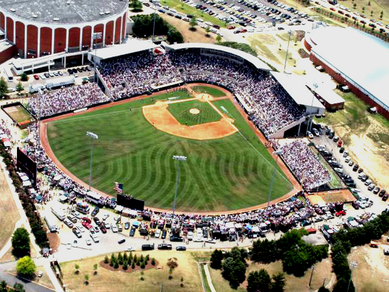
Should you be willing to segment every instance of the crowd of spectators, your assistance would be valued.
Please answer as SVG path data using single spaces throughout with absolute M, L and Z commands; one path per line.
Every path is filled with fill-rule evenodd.
M 300 182 L 306 190 L 312 190 L 321 186 L 331 181 L 331 177 L 328 171 L 304 142 L 299 140 L 297 140 L 290 143 L 286 144 L 279 148 L 283 152 L 282 156 L 284 160 L 288 165 L 294 174 L 296 175 Z
M 192 82 L 199 81 L 216 84 L 228 88 L 237 96 L 243 98 L 245 104 L 251 106 L 247 109 L 253 122 L 267 137 L 302 117 L 304 112 L 278 83 L 268 73 L 258 69 L 245 62 L 238 62 L 210 55 L 201 54 L 198 49 L 180 51 L 172 51 L 162 55 L 155 56 L 149 52 L 142 52 L 124 57 L 103 61 L 99 69 L 107 86 L 111 90 L 114 100 L 120 99 L 150 92 L 157 86 L 179 82 Z
M 34 115 L 38 115 L 39 107 L 40 105 L 40 117 L 42 118 L 87 107 L 93 105 L 100 104 L 111 100 L 109 97 L 103 93 L 99 86 L 95 83 L 88 83 L 78 86 L 66 87 L 56 90 L 44 92 L 39 101 L 38 100 L 38 96 L 35 98 L 30 98 L 28 108 Z

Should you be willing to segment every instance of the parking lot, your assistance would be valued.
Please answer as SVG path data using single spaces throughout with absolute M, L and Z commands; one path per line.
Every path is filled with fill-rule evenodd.
M 235 29 L 235 33 L 244 32 L 254 32 L 255 28 L 260 26 L 265 23 L 269 22 L 274 24 L 278 22 L 281 23 L 287 21 L 291 23 L 300 19 L 303 18 L 313 21 L 308 15 L 282 3 L 280 3 L 275 0 L 270 1 L 260 0 L 251 0 L 247 1 L 241 0 L 236 1 L 230 0 L 183 0 L 188 5 L 194 7 L 202 13 L 202 15 L 207 14 L 216 18 L 224 22 L 228 23 L 227 28 L 230 29 Z M 157 2 L 155 7 L 159 13 L 165 13 L 167 14 L 189 22 L 193 15 L 186 15 L 178 12 L 174 9 L 172 9 Z M 220 26 L 205 22 L 200 16 L 197 19 L 198 24 L 202 27 L 212 27 L 220 30 Z M 298 24 L 302 22 L 300 21 L 295 23 Z M 235 28 L 240 25 L 240 28 Z

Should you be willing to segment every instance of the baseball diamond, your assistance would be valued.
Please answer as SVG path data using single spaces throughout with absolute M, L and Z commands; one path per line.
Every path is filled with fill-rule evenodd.
M 57 118 L 47 123 L 47 135 L 50 146 L 58 160 L 73 174 L 87 184 L 89 177 L 90 141 L 84 133 L 91 131 L 97 134 L 99 139 L 94 141 L 93 164 L 93 188 L 114 196 L 113 183 L 119 181 L 124 184 L 124 191 L 136 198 L 145 200 L 147 206 L 168 209 L 172 207 L 176 177 L 176 161 L 172 160 L 172 155 L 184 155 L 188 157 L 187 161 L 181 163 L 180 181 L 176 208 L 181 211 L 224 211 L 245 208 L 266 202 L 275 165 L 271 156 L 230 99 L 226 97 L 216 100 L 208 100 L 191 99 L 170 103 L 175 92 L 171 92 L 142 98 L 78 115 Z M 216 123 L 224 121 L 235 131 L 224 137 L 216 138 L 190 139 L 160 130 L 144 115 L 145 109 L 164 103 L 169 107 L 174 104 L 173 116 L 183 127 L 185 123 L 196 124 L 193 127 Z M 290 192 L 293 186 L 276 165 L 274 185 L 271 200 L 276 199 Z M 192 115 L 188 112 L 192 108 L 201 108 L 199 115 Z M 199 120 L 195 118 L 203 113 L 207 114 Z M 223 114 L 223 109 L 228 109 L 228 116 Z M 183 110 L 189 114 L 181 114 Z

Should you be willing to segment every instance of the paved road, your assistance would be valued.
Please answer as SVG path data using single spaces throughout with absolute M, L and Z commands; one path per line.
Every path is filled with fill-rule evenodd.
M 20 279 L 5 272 L 0 271 L 0 281 L 6 281 L 9 286 L 14 286 L 14 284 L 19 283 L 23 285 L 26 292 L 52 292 L 53 290 L 47 288 L 36 284 L 32 282 L 25 281 Z

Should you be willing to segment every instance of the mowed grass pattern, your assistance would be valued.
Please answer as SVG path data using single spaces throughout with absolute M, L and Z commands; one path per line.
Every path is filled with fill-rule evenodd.
M 218 121 L 222 118 L 220 114 L 206 102 L 195 100 L 187 101 L 176 103 L 170 103 L 167 109 L 182 125 L 192 126 L 194 125 Z M 195 108 L 201 111 L 197 114 L 190 113 L 190 110 Z
M 199 93 L 206 93 L 211 95 L 214 97 L 221 97 L 225 96 L 225 93 L 222 91 L 216 88 L 207 86 L 195 86 L 191 88 L 194 90 L 192 91 Z
M 266 202 L 273 172 L 274 161 L 256 137 L 252 138 L 254 134 L 248 126 L 241 132 L 219 140 L 198 141 L 181 138 L 157 130 L 143 117 L 141 106 L 152 103 L 151 98 L 144 99 L 48 123 L 48 134 L 49 142 L 56 156 L 68 170 L 87 183 L 89 176 L 90 140 L 86 135 L 87 131 L 95 132 L 100 138 L 94 142 L 93 163 L 93 186 L 111 195 L 115 195 L 113 188 L 115 180 L 124 184 L 124 191 L 136 198 L 145 200 L 147 206 L 171 209 L 173 204 L 177 162 L 172 159 L 172 155 L 187 155 L 189 160 L 181 162 L 180 184 L 178 189 L 177 210 L 184 211 L 217 211 L 232 210 L 251 206 Z M 277 198 L 287 193 L 292 188 L 291 184 L 278 169 L 276 175 L 271 199 Z M 222 102 L 234 116 L 239 117 L 239 113 L 230 101 L 226 100 Z M 236 126 L 243 125 L 241 115 Z

